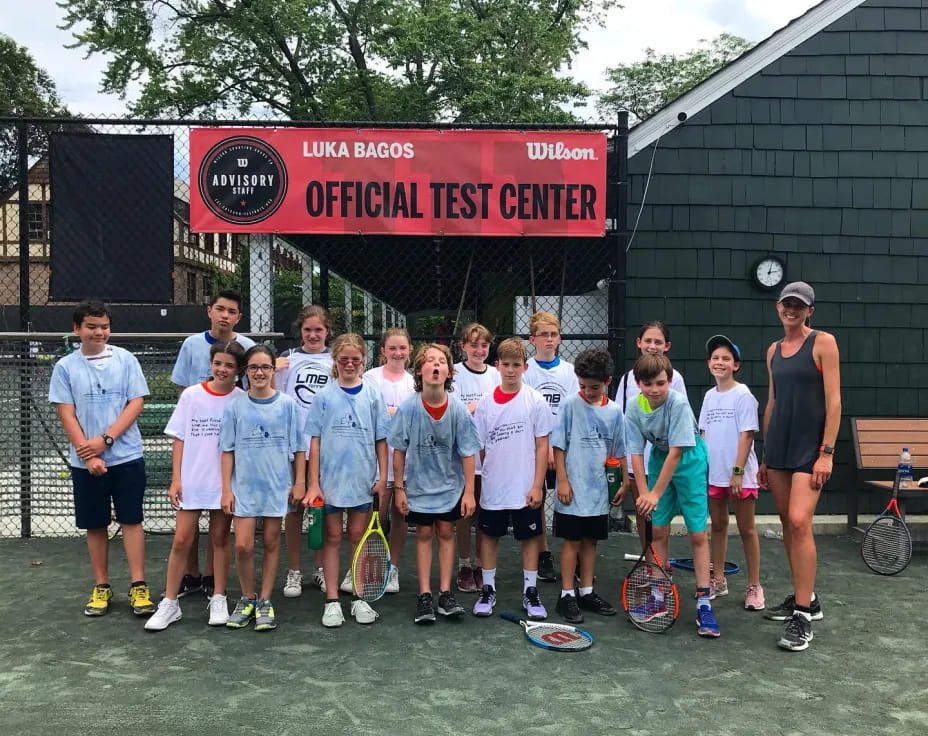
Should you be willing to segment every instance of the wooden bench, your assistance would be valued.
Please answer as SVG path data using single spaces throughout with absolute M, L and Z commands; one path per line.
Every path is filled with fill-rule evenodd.
M 891 492 L 902 447 L 908 447 L 913 460 L 913 488 L 899 491 L 899 508 L 904 515 L 905 499 L 928 498 L 928 490 L 914 487 L 920 477 L 926 474 L 928 466 L 928 418 L 851 418 L 851 426 L 858 473 L 858 482 L 852 487 L 848 496 L 848 526 L 851 531 L 858 525 L 858 495 L 861 486 L 878 489 L 887 503 Z M 885 503 L 880 503 L 881 511 Z

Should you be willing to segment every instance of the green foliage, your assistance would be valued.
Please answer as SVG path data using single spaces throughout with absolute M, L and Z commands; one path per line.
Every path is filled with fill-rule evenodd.
M 619 111 L 627 111 L 640 120 L 646 119 L 675 99 L 699 84 L 715 72 L 751 48 L 753 44 L 745 39 L 725 33 L 710 41 L 701 41 L 702 46 L 680 56 L 668 54 L 658 54 L 651 48 L 645 49 L 645 60 L 607 69 L 606 76 L 612 86 L 601 96 L 597 105 L 598 111 L 608 119 L 613 118 Z
M 606 9 L 617 6 L 614 0 L 206 0 L 58 0 L 64 12 L 64 28 L 73 31 L 76 46 L 110 57 L 101 83 L 104 91 L 125 95 L 137 84 L 142 92 L 129 108 L 136 115 L 245 115 L 269 113 L 298 121 L 360 120 L 565 122 L 571 119 L 561 106 L 585 100 L 590 91 L 573 79 L 557 74 L 584 45 L 580 34 L 592 23 L 600 23 Z
M 66 116 L 67 111 L 60 101 L 53 81 L 46 71 L 38 67 L 27 48 L 19 45 L 6 35 L 0 34 L 0 117 L 27 116 L 37 117 Z M 17 152 L 18 148 L 16 127 L 3 125 L 0 129 L 0 195 L 12 188 L 16 183 Z M 31 126 L 28 137 L 28 152 L 31 157 L 41 156 L 47 149 L 47 132 Z

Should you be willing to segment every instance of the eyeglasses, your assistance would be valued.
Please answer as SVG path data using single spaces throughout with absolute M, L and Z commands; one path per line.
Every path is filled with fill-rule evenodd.
M 534 337 L 544 339 L 553 339 L 559 337 L 559 332 L 541 332 L 535 334 Z
M 352 357 L 353 358 L 343 357 L 338 357 L 337 362 L 341 365 L 360 365 L 362 361 L 362 358 Z
M 245 370 L 250 373 L 269 373 L 275 369 L 272 365 L 263 365 L 248 365 Z

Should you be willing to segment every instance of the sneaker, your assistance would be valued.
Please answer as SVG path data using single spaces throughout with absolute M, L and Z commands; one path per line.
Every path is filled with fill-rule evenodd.
M 131 586 L 128 595 L 130 605 L 134 614 L 138 616 L 147 616 L 153 614 L 156 608 L 150 597 L 150 593 L 148 585 L 143 582 Z
M 430 592 L 427 592 L 418 594 L 415 617 L 413 621 L 417 624 L 429 624 L 436 622 L 436 615 L 433 606 L 433 598 Z
M 272 630 L 277 628 L 275 612 L 273 605 L 269 599 L 261 599 L 256 602 L 255 626 L 254 627 L 255 631 L 263 631 Z
M 583 623 L 584 618 L 579 605 L 577 599 L 574 595 L 567 595 L 559 598 L 556 604 L 556 611 L 564 620 L 571 624 L 576 624 Z
M 84 610 L 85 615 L 90 616 L 101 616 L 107 613 L 113 594 L 112 588 L 108 585 L 96 585 L 93 589 Z
M 752 584 L 747 586 L 744 603 L 745 610 L 756 611 L 763 610 L 765 606 L 764 592 L 762 587 L 758 584 Z
M 465 614 L 465 608 L 457 602 L 450 590 L 441 592 L 440 591 L 438 605 L 438 613 L 447 617 L 457 617 Z
M 473 571 L 474 582 L 475 592 L 479 592 L 482 590 L 483 586 L 482 568 L 478 566 L 474 566 Z
M 467 593 L 473 593 L 479 590 L 476 586 L 474 579 L 474 569 L 468 566 L 464 566 L 459 569 L 456 584 L 459 591 Z
M 322 624 L 324 627 L 331 628 L 339 627 L 344 623 L 345 619 L 340 602 L 335 601 L 325 603 L 322 619 Z
M 256 601 L 245 597 L 241 597 L 228 619 L 226 623 L 226 627 L 239 629 L 245 627 L 255 615 L 255 607 Z
M 211 600 L 214 594 L 215 583 L 214 580 L 214 576 L 210 575 L 204 575 L 202 578 L 202 589 L 207 599 Z
M 782 604 L 765 610 L 764 618 L 775 621 L 785 621 L 792 618 L 795 608 L 795 598 L 794 594 L 790 594 L 784 600 Z M 817 596 L 810 604 L 812 621 L 818 621 L 824 618 L 819 599 Z
M 578 602 L 580 608 L 604 616 L 612 616 L 616 615 L 616 609 L 594 591 L 586 595 L 580 597 Z
M 287 573 L 286 580 L 283 589 L 283 596 L 289 598 L 295 598 L 301 596 L 303 583 L 303 576 L 300 571 L 289 569 Z
M 203 584 L 203 578 L 199 575 L 194 575 L 184 574 L 181 583 L 178 593 L 178 598 L 184 597 L 192 593 L 202 590 Z
M 548 551 L 540 552 L 537 575 L 538 573 L 538 579 L 544 582 L 557 582 L 557 575 L 555 571 L 552 554 Z
M 312 575 L 312 585 L 319 588 L 324 594 L 325 590 L 325 581 L 324 577 L 323 568 L 320 567 L 315 569 Z
M 496 596 L 494 588 L 488 585 L 483 585 L 479 595 L 473 607 L 473 615 L 480 617 L 488 617 L 492 615 L 496 602 Z
M 349 593 L 353 593 L 354 589 L 351 569 L 349 568 L 341 582 L 339 588 L 341 592 Z
M 351 605 L 350 613 L 355 619 L 358 624 L 373 624 L 380 615 L 365 601 L 360 599 L 355 599 Z
M 803 651 L 809 647 L 809 643 L 813 638 L 812 627 L 811 622 L 802 615 L 794 613 L 787 623 L 783 634 L 777 643 L 779 647 L 792 651 Z
M 660 616 L 669 614 L 664 598 L 659 600 L 652 595 L 649 595 L 645 602 L 628 610 L 629 615 L 636 621 L 641 623 L 645 623 Z
M 718 638 L 720 635 L 720 629 L 711 606 L 697 606 L 697 634 L 702 637 L 711 638 Z
M 527 615 L 528 620 L 535 621 L 545 620 L 547 616 L 546 610 L 540 601 L 536 587 L 532 586 L 524 590 L 523 599 L 523 608 Z
M 225 626 L 229 620 L 228 604 L 226 595 L 212 595 L 209 602 L 208 607 L 209 616 L 208 623 L 209 626 Z
M 728 583 L 726 578 L 710 578 L 710 590 L 709 601 L 713 600 L 718 597 L 729 595 Z
M 391 565 L 387 583 L 385 590 L 385 593 L 399 593 L 399 587 L 398 568 L 392 565 Z
M 159 602 L 156 612 L 144 623 L 144 629 L 150 631 L 160 631 L 165 629 L 172 623 L 181 620 L 182 616 L 181 610 L 179 604 L 176 600 L 171 601 L 165 598 Z

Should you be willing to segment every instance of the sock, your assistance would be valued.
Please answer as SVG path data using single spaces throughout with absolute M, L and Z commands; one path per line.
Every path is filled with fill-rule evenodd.
M 495 582 L 496 568 L 491 569 L 484 569 L 482 573 L 483 575 L 483 583 L 485 586 L 489 586 L 495 590 Z
M 709 600 L 710 588 L 701 588 L 697 587 L 697 603 L 698 607 L 711 607 L 711 604 Z
M 806 621 L 811 621 L 811 607 L 808 607 L 796 605 L 794 609 L 794 613 L 798 614 L 806 619 Z
M 107 588 L 107 589 L 111 587 L 109 583 L 99 583 L 101 584 L 96 584 L 95 587 Z
M 331 599 L 333 598 L 326 598 L 325 601 L 326 604 L 333 603 L 340 603 L 339 599 L 337 598 Z
M 580 587 L 579 589 L 579 593 L 581 597 L 591 594 L 593 591 L 593 587 L 591 586 L 589 587 Z
M 178 606 L 178 601 L 175 597 L 175 599 L 171 599 L 166 596 L 165 596 L 163 600 L 170 605 L 174 606 Z
M 531 587 L 537 587 L 537 570 L 531 571 L 527 570 L 523 570 L 523 576 L 524 582 L 523 591 L 524 591 Z
M 140 581 L 135 581 L 131 582 L 130 587 L 133 587 L 146 584 L 144 580 L 138 580 Z
M 463 557 L 459 558 L 459 568 L 468 568 L 470 567 L 470 563 L 468 558 L 466 557 Z
M 810 601 L 811 603 L 815 603 L 817 600 L 817 596 L 814 591 L 811 596 Z
M 560 597 L 562 598 L 575 595 L 573 590 L 563 590 L 561 591 L 561 595 Z

